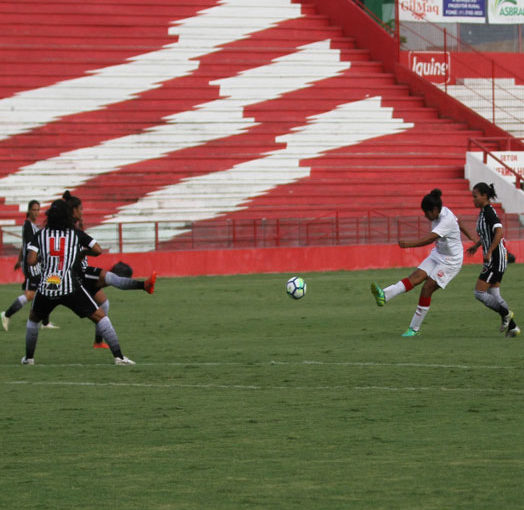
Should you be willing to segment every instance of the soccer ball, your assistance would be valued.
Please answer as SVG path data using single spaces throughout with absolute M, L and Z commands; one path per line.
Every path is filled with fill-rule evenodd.
M 305 281 L 300 277 L 294 276 L 287 281 L 286 286 L 286 291 L 288 295 L 292 298 L 297 299 L 301 299 L 306 293 L 307 285 Z

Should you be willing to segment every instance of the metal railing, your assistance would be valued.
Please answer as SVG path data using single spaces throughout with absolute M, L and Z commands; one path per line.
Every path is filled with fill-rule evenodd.
M 492 137 L 483 137 L 479 138 L 472 138 L 468 139 L 468 151 L 472 151 L 474 147 L 481 150 L 483 154 L 483 163 L 487 164 L 488 160 L 488 156 L 504 167 L 506 175 L 513 175 L 515 178 L 515 187 L 519 189 L 523 189 L 522 176 L 506 163 L 493 154 L 493 150 L 500 151 L 508 151 L 521 150 L 521 146 L 516 143 L 520 141 L 524 141 L 524 138 Z
M 198 222 L 159 222 L 115 223 L 87 229 L 97 240 L 104 250 L 114 253 L 158 251 L 195 250 L 285 247 L 368 245 L 396 244 L 399 239 L 413 239 L 422 237 L 430 230 L 430 224 L 421 214 L 416 216 L 389 216 L 379 210 L 372 210 L 355 216 L 342 216 L 337 210 L 331 215 L 313 218 L 235 218 Z M 1 226 L 0 231 L 3 242 L 0 246 L 0 255 L 17 255 L 20 244 L 20 226 Z M 505 228 L 505 238 L 510 239 L 524 239 L 524 230 L 517 215 L 505 214 L 501 212 L 500 216 Z M 461 220 L 474 232 L 476 217 L 472 207 L 472 214 L 461 215 Z
M 399 53 L 404 52 L 429 51 L 436 54 L 441 53 L 441 69 L 445 72 L 441 82 L 437 84 L 445 93 L 458 99 L 484 117 L 507 131 L 512 131 L 506 125 L 523 123 L 524 118 L 524 99 L 510 84 L 524 83 L 524 76 L 521 70 L 509 69 L 491 58 L 488 53 L 483 53 L 461 39 L 459 30 L 454 34 L 447 29 L 429 21 L 417 22 L 399 21 L 397 9 L 396 42 L 399 46 Z M 450 84 L 450 65 L 453 65 L 453 75 L 456 85 L 459 85 L 461 90 Z

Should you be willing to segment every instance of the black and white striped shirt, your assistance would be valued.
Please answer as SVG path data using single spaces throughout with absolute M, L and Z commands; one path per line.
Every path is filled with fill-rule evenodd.
M 51 229 L 47 227 L 36 234 L 28 249 L 40 253 L 42 275 L 38 291 L 48 297 L 61 297 L 72 293 L 78 288 L 81 278 L 80 262 L 78 258 L 81 250 L 93 247 L 97 242 L 83 231 L 72 229 Z
M 27 254 L 28 246 L 31 242 L 38 231 L 39 227 L 28 219 L 26 219 L 23 226 L 22 231 L 22 268 L 24 275 L 26 278 L 38 276 L 40 275 L 41 271 L 40 263 L 30 267 L 27 263 Z
M 488 204 L 480 211 L 477 221 L 476 229 L 481 241 L 484 255 L 489 249 L 495 236 L 495 230 L 498 228 L 502 228 L 502 224 L 492 206 Z M 507 251 L 504 243 L 504 239 L 501 239 L 498 245 L 493 252 L 490 265 L 493 269 L 503 273 L 507 266 Z

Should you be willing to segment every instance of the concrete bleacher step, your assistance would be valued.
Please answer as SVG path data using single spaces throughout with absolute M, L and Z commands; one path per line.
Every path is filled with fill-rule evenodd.
M 247 29 L 282 7 L 282 2 L 266 0 L 255 9 L 254 2 L 239 2 L 239 10 L 227 16 L 196 21 L 194 31 L 184 33 L 187 49 L 208 48 L 203 55 L 193 58 L 199 65 L 187 75 L 159 78 L 152 89 L 134 93 L 135 97 L 62 117 L 0 142 L 0 163 L 4 169 L 29 168 L 25 187 L 18 190 L 20 180 L 2 185 L 12 201 L 27 202 L 35 190 L 27 184 L 37 181 L 41 190 L 52 179 L 63 179 L 55 165 L 44 163 L 56 157 L 59 168 L 73 179 L 83 178 L 73 191 L 83 198 L 86 223 L 93 227 L 112 217 L 133 221 L 143 219 L 150 224 L 158 218 L 190 221 L 223 218 L 323 216 L 338 211 L 341 216 L 364 216 L 371 208 L 389 215 L 388 202 L 397 214 L 420 216 L 420 197 L 436 186 L 443 189 L 445 201 L 461 210 L 471 210 L 471 198 L 463 174 L 467 138 L 482 134 L 466 125 L 440 117 L 437 110 L 426 106 L 422 97 L 414 96 L 363 49 L 309 5 L 301 4 L 301 15 L 212 48 L 214 37 L 228 33 L 240 18 Z M 222 2 L 153 0 L 147 4 L 138 0 L 74 0 L 60 4 L 23 0 L 9 11 L 0 3 L 0 40 L 4 49 L 0 61 L 0 97 L 66 80 L 68 86 L 49 101 L 28 99 L 20 118 L 31 122 L 35 113 L 53 111 L 57 103 L 75 105 L 87 96 L 105 99 L 122 88 L 128 68 L 116 68 L 111 76 L 104 76 L 96 90 L 87 90 L 75 79 L 178 42 L 177 22 Z M 248 85 L 221 89 L 221 81 L 244 75 L 254 68 L 268 68 L 285 57 L 288 74 L 269 75 L 275 82 L 299 78 L 303 84 L 266 99 L 268 76 L 253 76 Z M 173 67 L 185 63 L 185 54 L 163 52 L 156 61 L 145 61 L 134 77 L 139 81 L 160 66 Z M 181 112 L 201 110 L 204 104 L 219 100 L 213 116 L 201 117 L 199 121 L 175 115 Z M 126 155 L 142 151 L 149 156 L 96 175 L 91 168 L 111 167 L 112 161 L 126 161 Z M 352 102 L 355 106 L 350 112 L 318 121 L 323 115 Z M 183 134 L 203 133 L 202 142 L 188 147 Z M 180 127 L 180 133 L 155 131 L 155 127 L 172 123 Z M 329 38 L 329 42 L 304 54 L 297 49 Z M 222 174 L 243 165 L 247 168 L 228 181 Z M 111 141 L 111 152 L 83 150 Z M 240 119 L 248 126 L 239 133 L 232 129 Z M 34 24 L 29 30 L 25 22 L 32 7 Z M 284 5 L 284 11 L 294 13 L 299 3 Z M 0 203 L 0 215 L 16 206 Z M 342 67 L 331 71 L 334 53 Z M 364 99 L 381 98 L 370 106 Z M 119 15 L 123 23 L 112 29 Z M 234 108 L 239 102 L 243 105 L 240 113 Z M 207 187 L 198 184 L 204 175 Z M 0 102 L 0 133 L 3 128 Z M 12 216 L 21 223 L 21 213 Z
M 505 78 L 485 79 L 465 78 L 462 84 L 451 85 L 446 88 L 447 93 L 484 117 L 493 122 L 517 138 L 524 136 L 524 85 L 517 84 L 514 78 Z M 495 112 L 493 112 L 493 98 L 495 102 Z

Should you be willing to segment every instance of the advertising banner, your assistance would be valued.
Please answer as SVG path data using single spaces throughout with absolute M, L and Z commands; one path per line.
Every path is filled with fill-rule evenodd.
M 503 162 L 521 176 L 524 176 L 524 152 L 518 151 L 507 151 L 499 152 L 495 151 L 491 153 Z M 487 161 L 487 165 L 510 183 L 515 184 L 515 176 L 505 167 L 488 155 Z
M 485 4 L 484 0 L 399 0 L 399 19 L 402 21 L 416 21 L 420 22 L 427 21 L 438 23 L 446 22 L 485 23 L 486 19 Z M 501 0 L 510 2 L 514 0 Z
M 440 84 L 449 83 L 451 77 L 450 60 L 450 56 L 449 52 L 413 51 L 409 51 L 409 69 L 425 79 L 435 84 Z
M 488 0 L 488 15 L 490 24 L 520 24 L 524 23 L 524 0 Z

